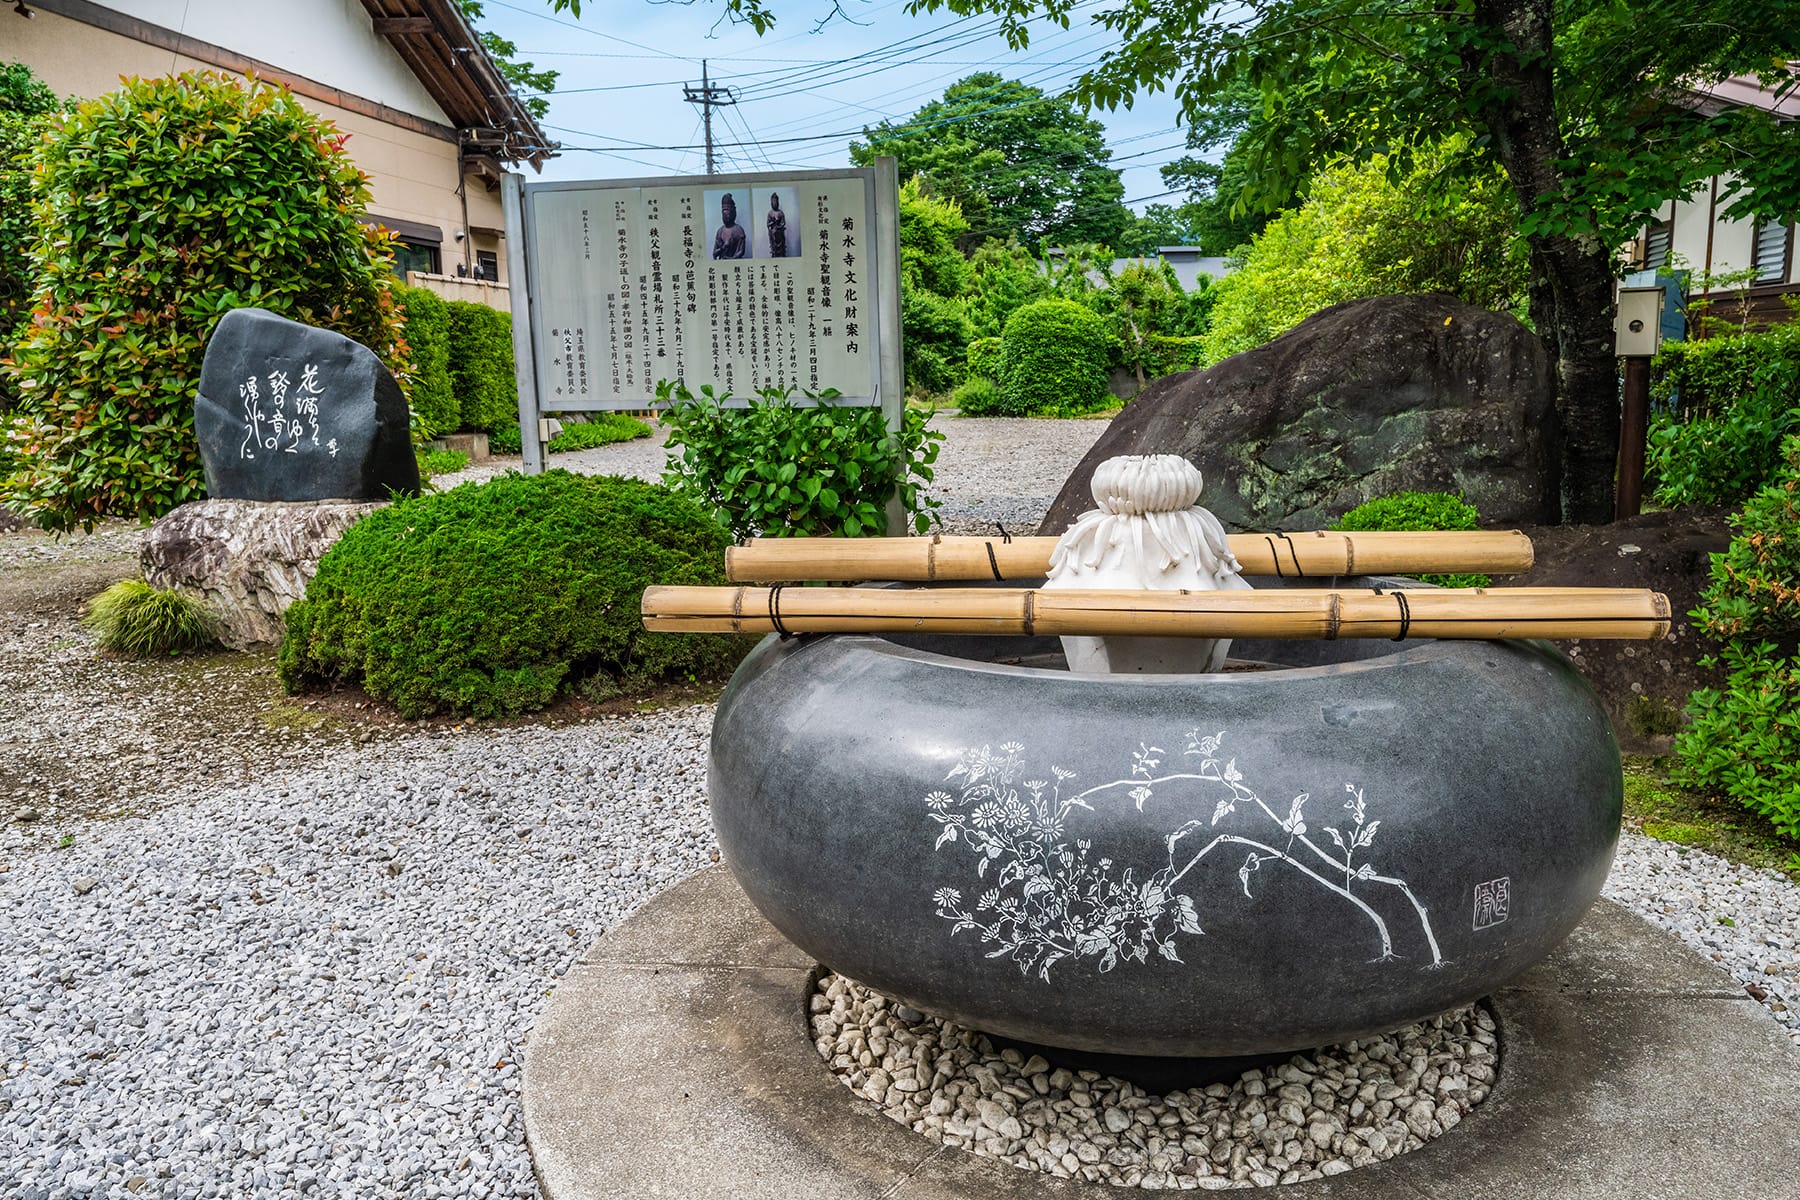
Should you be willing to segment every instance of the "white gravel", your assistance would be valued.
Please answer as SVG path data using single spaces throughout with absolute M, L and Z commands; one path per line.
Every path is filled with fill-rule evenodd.
M 598 935 L 655 892 L 715 859 L 702 784 L 710 708 L 697 707 L 561 729 L 456 733 L 362 751 L 154 815 L 71 828 L 69 848 L 10 857 L 7 833 L 0 840 L 0 1196 L 15 1200 L 130 1194 L 165 1197 L 495 1197 L 537 1195 L 522 1137 L 518 1064 L 531 1023 L 557 978 Z
M 518 1055 L 553 983 L 597 936 L 658 890 L 713 860 L 702 778 L 710 708 L 698 707 L 559 728 L 419 730 L 378 745 L 318 748 L 302 758 L 255 759 L 252 783 L 189 777 L 183 762 L 165 760 L 159 792 L 173 799 L 132 818 L 0 827 L 0 1197 L 9 1200 L 92 1197 L 495 1197 L 537 1194 L 521 1138 Z M 1627 833 L 1608 893 L 1678 934 L 1741 980 L 1800 1038 L 1800 889 L 1782 877 Z M 1067 470 L 1104 427 L 1100 422 L 1052 422 L 1027 461 L 1018 440 L 1038 425 L 956 420 L 938 484 L 964 520 L 978 521 L 1003 508 L 1009 528 L 1030 529 Z M 635 443 L 593 451 L 593 469 L 652 474 Z M 112 769 L 103 754 L 90 763 L 96 779 Z
M 1209 1189 L 1274 1186 L 1336 1175 L 1408 1152 L 1456 1127 L 1490 1093 L 1499 1063 L 1494 1019 L 1482 1006 L 1472 1006 L 1379 1036 L 1292 1056 L 1286 1062 L 1245 1071 L 1232 1082 L 1153 1095 L 1133 1083 L 1090 1070 L 1072 1071 L 1011 1047 L 999 1051 L 980 1033 L 907 1009 L 844 977 L 825 976 L 809 1003 L 815 1047 L 844 1085 L 881 1106 L 887 1116 L 932 1140 L 1053 1176 L 1139 1189 Z

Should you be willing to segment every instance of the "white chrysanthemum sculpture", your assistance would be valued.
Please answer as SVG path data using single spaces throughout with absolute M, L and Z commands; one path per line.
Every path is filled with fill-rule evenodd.
M 1083 514 L 1060 539 L 1051 556 L 1047 588 L 1088 589 L 1247 590 L 1219 519 L 1197 504 L 1203 481 L 1201 471 L 1179 455 L 1117 456 L 1097 465 L 1090 488 L 1099 507 Z M 1230 639 L 1113 636 L 1061 638 L 1071 671 L 1110 673 L 1188 673 L 1216 671 L 1224 664 Z

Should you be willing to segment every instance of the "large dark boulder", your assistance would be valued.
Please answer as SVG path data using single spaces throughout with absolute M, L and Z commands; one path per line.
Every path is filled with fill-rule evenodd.
M 374 352 L 340 334 L 295 322 L 256 307 L 227 312 L 208 341 L 195 408 L 196 429 L 210 498 L 265 501 L 385 500 L 395 493 L 415 494 L 421 485 L 411 441 L 408 405 L 396 382 Z
M 1375 497 L 1403 490 L 1462 492 L 1491 526 L 1553 522 L 1558 512 L 1559 427 L 1556 416 L 1553 361 L 1541 342 L 1511 316 L 1479 309 L 1442 295 L 1365 298 L 1323 310 L 1275 341 L 1202 370 L 1158 379 L 1117 417 L 1068 479 L 1040 529 L 1058 535 L 1093 504 L 1088 485 L 1095 465 L 1117 454 L 1181 453 L 1201 469 L 1207 482 L 1200 501 L 1230 527 L 1246 531 L 1322 528 L 1350 508 Z

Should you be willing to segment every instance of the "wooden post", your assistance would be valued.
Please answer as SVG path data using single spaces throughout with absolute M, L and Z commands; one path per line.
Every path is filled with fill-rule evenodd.
M 1650 357 L 1631 355 L 1624 358 L 1623 391 L 1616 496 L 1615 520 L 1637 515 L 1640 511 L 1645 462 L 1649 405 Z

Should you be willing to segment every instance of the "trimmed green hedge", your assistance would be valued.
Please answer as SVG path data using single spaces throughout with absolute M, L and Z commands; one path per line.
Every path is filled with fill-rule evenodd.
M 1011 315 L 1002 334 L 1002 363 L 1000 379 L 1004 411 L 993 415 L 1026 416 L 1074 416 L 1097 410 L 1108 404 L 1107 367 L 1113 350 L 1107 320 L 1076 302 L 1052 298 L 1025 305 Z
M 1340 531 L 1408 531 L 1475 530 L 1479 528 L 1479 512 L 1459 495 L 1408 491 L 1373 499 L 1346 512 L 1331 528 Z M 1486 587 L 1491 581 L 1486 574 L 1425 574 L 1416 577 L 1424 582 L 1446 587 Z
M 1646 465 L 1657 503 L 1667 506 L 1742 503 L 1781 474 L 1783 439 L 1800 431 L 1800 324 L 1790 323 L 1755 332 L 1665 344 L 1653 365 L 1652 395 L 1662 409 L 1652 421 Z
M 951 397 L 951 403 L 963 417 L 974 417 L 1014 415 L 1006 411 L 1005 396 L 999 384 L 989 377 L 974 375 L 956 388 Z
M 403 334 L 410 349 L 413 363 L 412 407 L 425 437 L 433 437 L 459 429 L 460 413 L 449 369 L 449 313 L 447 303 L 429 289 L 409 286 L 396 289 L 405 320 Z
M 659 486 L 627 478 L 578 476 L 559 470 L 533 476 L 511 475 L 397 502 L 357 522 L 324 557 L 304 599 L 289 608 L 279 659 L 280 678 L 291 693 L 316 685 L 357 684 L 412 718 L 444 711 L 493 718 L 541 708 L 572 688 L 596 696 L 675 679 L 723 679 L 753 641 L 717 635 L 653 634 L 644 630 L 638 610 L 646 584 L 722 584 L 727 533 L 695 505 Z
M 491 432 L 506 424 L 518 422 L 518 398 L 510 314 L 474 302 L 450 301 L 447 305 L 449 316 L 449 368 L 459 408 L 462 429 Z

